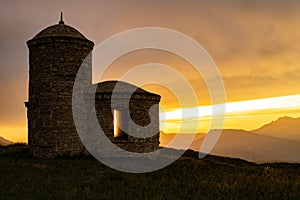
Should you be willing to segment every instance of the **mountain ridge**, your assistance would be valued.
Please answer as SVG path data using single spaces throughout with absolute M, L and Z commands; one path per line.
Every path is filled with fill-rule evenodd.
M 243 130 L 229 129 L 223 129 L 221 131 L 220 138 L 218 139 L 211 152 L 203 152 L 205 153 L 209 153 L 213 155 L 222 156 L 233 158 L 239 158 L 247 161 L 260 163 L 267 162 L 279 162 L 300 163 L 300 154 L 297 152 L 300 152 L 300 141 L 296 140 L 292 138 L 281 138 L 277 135 L 267 134 L 261 131 L 257 133 L 257 132 Z M 205 134 L 196 134 L 194 140 L 188 144 L 187 144 L 191 139 L 191 134 L 184 134 L 178 136 L 177 141 L 172 143 L 168 147 L 179 149 L 186 149 L 186 145 L 191 150 L 199 151 L 205 139 Z M 161 133 L 161 139 L 166 141 L 161 141 L 161 146 L 166 146 L 166 143 L 170 142 L 174 138 L 176 134 L 170 134 Z M 212 130 L 209 132 L 213 133 L 220 130 Z M 287 116 L 283 120 L 290 120 Z M 295 118 L 295 120 L 300 120 L 300 118 Z M 279 120 L 275 120 L 273 124 L 277 122 Z
M 6 139 L 0 136 L 0 146 L 7 146 L 13 144 L 13 142 Z
M 300 118 L 294 118 L 285 116 L 285 117 L 278 118 L 278 119 L 267 124 L 266 124 L 259 128 L 251 131 L 252 132 L 257 134 L 270 136 L 279 138 L 283 138 L 287 139 L 296 140 L 300 141 Z

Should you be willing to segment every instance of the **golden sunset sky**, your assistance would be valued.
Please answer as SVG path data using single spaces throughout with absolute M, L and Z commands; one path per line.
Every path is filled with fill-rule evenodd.
M 0 37 L 1 49 L 0 56 L 1 60 L 0 75 L 0 136 L 13 141 L 27 142 L 27 118 L 24 103 L 27 99 L 28 79 L 28 51 L 26 42 L 47 26 L 58 23 L 60 11 L 64 11 L 64 23 L 77 29 L 89 39 L 97 44 L 115 34 L 129 29 L 143 27 L 159 27 L 171 29 L 181 32 L 192 38 L 204 47 L 214 61 L 220 72 L 226 91 L 226 112 L 224 128 L 252 130 L 283 116 L 300 117 L 300 0 L 283 0 L 255 1 L 241 0 L 230 1 L 168 0 L 155 0 L 151 1 L 139 0 L 121 0 L 117 1 L 2 1 L 0 5 L 0 20 L 1 28 Z M 161 119 L 163 131 L 168 132 L 177 132 L 182 124 L 181 132 L 189 133 L 191 125 L 200 124 L 196 132 L 206 132 L 209 126 L 211 111 L 211 102 L 209 92 L 201 75 L 196 73 L 192 65 L 178 55 L 158 50 L 151 50 L 147 49 L 128 53 L 115 61 L 99 80 L 118 79 L 132 68 L 147 63 L 159 63 L 174 68 L 188 80 L 198 99 L 197 104 L 192 104 L 187 97 L 181 108 L 175 94 L 167 88 L 156 85 L 145 85 L 144 88 L 162 96 L 161 104 L 162 108 Z M 172 87 L 177 89 L 184 95 L 189 96 L 185 90 L 180 90 L 182 85 L 176 78 L 170 77 L 166 74 L 158 74 L 166 77 Z M 184 119 L 180 119 L 181 109 L 196 109 L 200 112 L 198 116 L 191 115 Z M 139 78 L 158 73 L 154 70 L 149 74 L 142 74 Z

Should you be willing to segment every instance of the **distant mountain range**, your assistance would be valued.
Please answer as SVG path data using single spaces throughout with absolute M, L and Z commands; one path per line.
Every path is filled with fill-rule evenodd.
M 300 128 L 300 118 L 296 119 L 287 117 L 283 117 L 254 131 L 234 130 L 223 130 L 218 141 L 210 153 L 211 154 L 221 156 L 236 158 L 240 158 L 248 161 L 257 162 L 295 162 L 300 163 L 300 142 L 299 138 Z M 183 149 L 184 145 L 188 145 L 186 141 L 191 137 L 191 134 L 184 134 L 178 137 L 178 141 L 168 146 L 177 149 Z M 199 151 L 205 138 L 205 134 L 197 134 L 189 148 L 196 151 Z M 161 146 L 166 146 L 174 138 L 175 134 L 170 134 L 161 133 Z
M 187 134 L 180 133 L 182 134 L 175 134 L 169 133 L 167 134 L 163 132 L 161 132 L 160 135 L 160 146 L 165 146 L 165 148 L 168 144 L 168 148 L 180 149 L 184 149 L 184 147 L 190 144 L 189 141 L 192 140 L 195 142 L 200 140 L 201 139 L 205 136 L 205 134 L 199 133 L 194 136 L 191 134 L 187 133 Z M 176 135 L 176 140 L 177 141 L 172 141 L 175 137 Z M 173 142 L 171 143 L 170 143 L 171 141 Z M 194 140 L 193 138 L 194 137 Z
M 300 118 L 282 117 L 277 120 L 265 125 L 258 129 L 251 131 L 252 132 L 260 134 L 274 137 L 283 138 L 289 139 L 296 140 L 300 141 Z
M 4 138 L 0 136 L 0 146 L 5 146 L 13 144 L 14 143 L 10 141 L 5 139 Z

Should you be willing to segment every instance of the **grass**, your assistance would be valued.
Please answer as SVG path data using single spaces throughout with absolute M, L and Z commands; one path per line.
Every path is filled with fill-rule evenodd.
M 26 145 L 18 144 L 7 147 L 0 147 L 0 199 L 120 199 L 300 199 L 300 164 L 287 164 L 283 163 L 265 164 L 256 164 L 236 159 L 225 158 L 213 156 L 208 156 L 201 160 L 197 159 L 197 153 L 192 151 L 188 151 L 178 160 L 169 166 L 163 169 L 154 172 L 142 174 L 133 174 L 121 172 L 111 169 L 103 165 L 96 160 L 90 157 L 86 157 L 47 159 L 37 159 L 30 156 Z

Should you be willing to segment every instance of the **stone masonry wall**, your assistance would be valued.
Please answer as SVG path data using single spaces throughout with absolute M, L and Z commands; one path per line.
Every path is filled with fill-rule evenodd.
M 96 92 L 95 108 L 97 113 L 98 120 L 101 127 L 110 141 L 126 151 L 142 153 L 143 152 L 153 152 L 159 148 L 159 111 L 158 107 L 153 111 L 154 119 L 154 126 L 147 130 L 148 132 L 155 133 L 153 136 L 144 138 L 131 136 L 130 133 L 139 134 L 138 130 L 134 130 L 132 126 L 128 126 L 128 139 L 122 140 L 118 140 L 114 138 L 114 124 L 113 109 L 122 110 L 128 106 L 121 93 L 116 95 L 116 97 L 112 102 L 111 98 L 112 92 Z M 150 121 L 149 111 L 150 107 L 154 105 L 158 105 L 160 100 L 160 96 L 158 95 L 146 92 L 142 93 L 135 92 L 131 97 L 129 103 L 129 107 L 130 117 L 132 118 L 133 122 L 140 126 L 145 126 L 149 124 L 151 120 Z M 110 84 L 115 84 L 115 82 L 111 81 Z
M 27 104 L 28 124 L 28 128 L 29 138 L 28 142 L 30 150 L 35 157 L 54 157 L 60 155 L 75 155 L 83 152 L 84 148 L 76 132 L 72 114 L 72 93 L 74 81 L 78 70 L 82 62 L 91 51 L 93 47 L 93 43 L 87 40 L 68 37 L 50 37 L 28 41 L 29 53 L 29 100 Z M 87 75 L 87 79 L 91 80 L 91 73 Z M 91 63 L 89 67 L 91 68 Z

